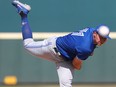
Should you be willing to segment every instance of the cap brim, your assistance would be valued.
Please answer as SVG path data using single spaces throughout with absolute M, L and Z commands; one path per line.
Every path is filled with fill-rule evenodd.
M 109 36 L 106 36 L 106 38 L 111 39 Z

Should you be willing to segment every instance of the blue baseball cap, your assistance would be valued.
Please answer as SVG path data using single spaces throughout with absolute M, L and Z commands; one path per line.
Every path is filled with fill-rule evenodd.
M 103 37 L 106 38 L 111 39 L 109 35 L 110 33 L 109 27 L 108 27 L 104 25 L 101 25 L 96 28 L 98 34 Z

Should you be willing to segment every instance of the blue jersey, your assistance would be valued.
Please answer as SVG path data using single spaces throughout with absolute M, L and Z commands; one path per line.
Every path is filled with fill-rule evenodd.
M 56 45 L 58 50 L 64 58 L 68 59 L 69 60 L 73 60 L 73 58 L 77 56 L 78 58 L 82 60 L 86 60 L 93 52 L 96 47 L 96 46 L 93 41 L 93 32 L 97 29 L 91 28 L 86 28 L 84 29 L 79 31 L 73 32 L 65 36 L 59 37 L 58 37 L 56 41 Z

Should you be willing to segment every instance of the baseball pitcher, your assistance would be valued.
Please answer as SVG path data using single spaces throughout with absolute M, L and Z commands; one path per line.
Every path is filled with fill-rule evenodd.
M 87 59 L 88 57 L 93 55 L 94 49 L 97 47 L 95 46 L 100 46 L 106 42 L 109 37 L 110 39 L 109 34 L 110 32 L 108 27 L 106 25 L 102 25 L 98 26 L 95 28 L 88 28 L 90 27 L 74 32 L 70 33 L 67 35 L 59 37 L 53 37 L 40 41 L 34 41 L 32 34 L 31 28 L 30 28 L 28 20 L 28 14 L 31 9 L 31 8 L 29 5 L 25 4 L 22 3 L 17 0 L 14 0 L 12 3 L 12 5 L 16 7 L 17 11 L 21 18 L 22 27 L 22 31 L 23 41 L 25 49 L 31 53 L 39 58 L 45 59 L 49 61 L 51 61 L 55 63 L 57 68 L 57 72 L 59 77 L 59 81 L 60 87 L 72 87 L 72 82 L 74 74 L 74 70 L 80 70 L 82 66 L 83 61 Z

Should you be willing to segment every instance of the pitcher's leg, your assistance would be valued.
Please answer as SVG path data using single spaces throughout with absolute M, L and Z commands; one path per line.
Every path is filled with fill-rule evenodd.
M 48 44 L 47 41 L 43 40 L 45 41 L 34 41 L 32 36 L 32 32 L 29 24 L 28 19 L 27 17 L 30 10 L 30 6 L 22 3 L 17 0 L 13 0 L 12 5 L 16 7 L 17 11 L 21 18 L 22 30 L 22 35 L 25 49 L 27 50 L 32 54 L 38 57 L 43 57 L 41 58 L 45 57 L 43 58 L 48 57 L 46 58 L 51 57 L 49 54 L 50 53 L 48 48 Z
M 59 79 L 60 87 L 72 87 L 72 83 L 74 71 L 74 69 L 71 63 L 72 62 L 62 61 L 64 62 L 60 62 L 56 64 L 57 66 L 57 70 Z
M 32 38 L 32 33 L 28 20 L 27 15 L 23 15 L 22 17 L 21 15 L 21 20 L 22 28 L 22 32 L 23 40 L 30 38 Z
M 50 58 L 52 57 L 50 51 L 48 47 L 49 47 L 49 45 L 47 41 L 46 40 L 40 41 L 35 41 L 32 39 L 25 39 L 24 41 L 24 45 L 25 49 L 31 53 L 32 54 L 40 58 L 47 58 L 45 59 Z
M 30 38 L 32 38 L 32 32 L 30 27 L 29 24 L 27 16 L 31 8 L 30 6 L 22 3 L 17 0 L 14 0 L 12 3 L 12 5 L 16 7 L 18 13 L 21 17 L 22 31 L 23 40 Z

